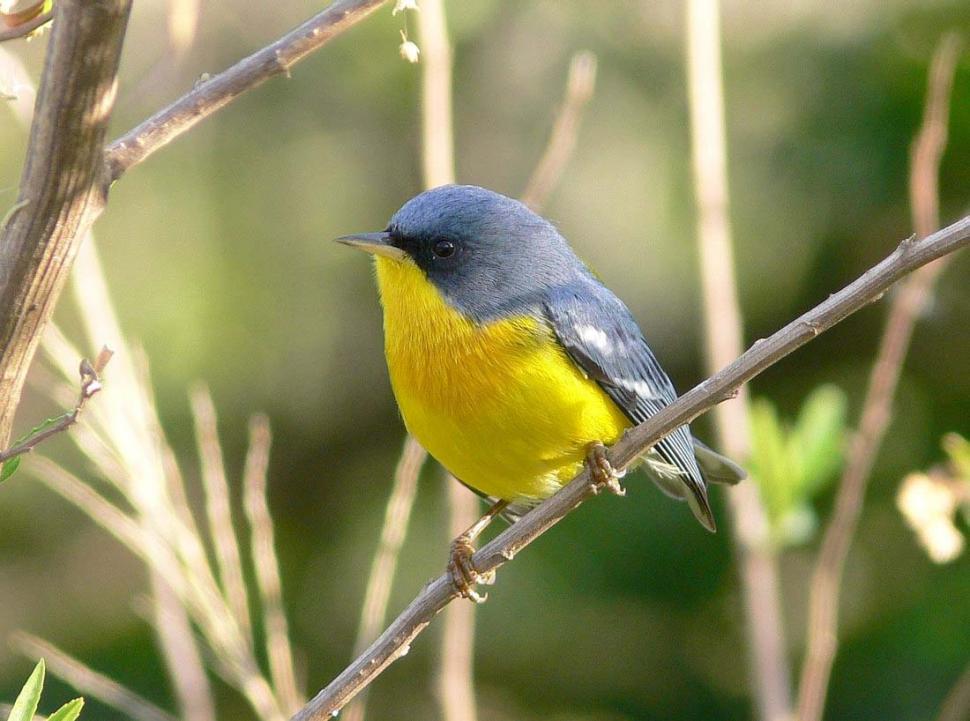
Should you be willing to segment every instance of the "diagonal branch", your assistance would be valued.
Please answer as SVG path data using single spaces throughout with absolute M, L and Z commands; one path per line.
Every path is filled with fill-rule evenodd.
M 825 532 L 811 583 L 806 653 L 799 687 L 798 714 L 800 721 L 818 721 L 822 718 L 830 675 L 837 649 L 838 604 L 843 568 L 858 522 L 870 473 L 889 423 L 897 384 L 917 318 L 948 258 L 943 258 L 917 271 L 901 285 L 891 304 L 885 329 L 870 377 L 858 431 L 853 441 L 848 461 L 840 481 L 833 517 Z M 911 155 L 910 193 L 916 237 L 925 237 L 938 226 L 938 176 L 940 160 L 946 141 L 950 94 L 960 43 L 958 35 L 950 34 L 943 38 L 933 58 L 922 128 L 913 144 Z
M 114 182 L 129 169 L 193 127 L 199 122 L 226 105 L 243 93 L 260 85 L 274 76 L 288 74 L 291 67 L 336 36 L 366 17 L 387 0 L 337 0 L 322 11 L 273 43 L 245 58 L 223 72 L 200 83 L 193 90 L 146 120 L 107 147 L 105 154 L 108 182 Z
M 558 182 L 574 150 L 585 108 L 593 95 L 596 80 L 597 58 L 593 52 L 587 50 L 578 52 L 571 59 L 564 98 L 554 122 L 548 143 L 520 197 L 522 202 L 537 212 L 543 206 Z
M 851 314 L 880 298 L 896 281 L 932 261 L 970 245 L 970 215 L 921 241 L 910 239 L 902 242 L 894 252 L 851 284 L 766 339 L 760 340 L 732 363 L 679 398 L 642 424 L 631 429 L 610 449 L 609 460 L 616 469 L 625 469 L 666 434 L 730 397 L 743 384 Z M 414 600 L 367 650 L 293 717 L 292 721 L 324 721 L 340 710 L 351 698 L 372 681 L 392 662 L 408 652 L 410 644 L 438 612 L 458 596 L 448 575 L 444 574 L 430 582 Z M 594 492 L 588 469 L 584 470 L 567 486 L 507 529 L 472 556 L 473 567 L 481 575 L 497 569 L 574 509 Z

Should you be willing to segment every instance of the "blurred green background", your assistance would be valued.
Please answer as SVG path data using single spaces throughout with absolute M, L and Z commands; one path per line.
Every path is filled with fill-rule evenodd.
M 294 69 L 241 98 L 119 181 L 95 233 L 125 332 L 147 347 L 162 420 L 193 488 L 199 483 L 186 387 L 201 378 L 213 388 L 232 481 L 238 491 L 248 414 L 265 410 L 275 431 L 270 493 L 291 628 L 307 690 L 317 690 L 349 662 L 366 577 L 403 434 L 384 369 L 379 305 L 366 258 L 329 242 L 339 234 L 381 228 L 397 206 L 420 190 L 418 91 L 420 70 L 397 57 L 401 20 L 385 7 Z M 970 42 L 970 2 L 918 0 L 838 3 L 807 1 L 724 4 L 723 27 L 732 214 L 747 342 L 763 337 L 853 279 L 912 232 L 907 196 L 908 147 L 920 123 L 929 59 L 942 32 L 956 28 Z M 684 11 L 680 2 L 563 3 L 552 0 L 486 1 L 447 3 L 455 57 L 455 111 L 458 178 L 512 195 L 520 193 L 545 144 L 572 53 L 588 47 L 600 58 L 597 91 L 586 112 L 577 150 L 545 212 L 630 307 L 680 390 L 704 378 L 685 94 Z M 709 537 L 686 510 L 636 478 L 626 499 L 607 497 L 588 503 L 501 571 L 488 603 L 479 609 L 475 672 L 482 720 L 729 719 L 750 718 L 739 592 L 728 532 Z M 901 477 L 943 459 L 938 440 L 947 430 L 970 434 L 970 255 L 962 254 L 948 269 L 918 327 L 846 573 L 842 607 L 842 644 L 834 670 L 827 719 L 930 719 L 970 657 L 970 568 L 966 556 L 944 567 L 931 564 L 893 505 Z M 7 634 L 19 627 L 45 637 L 164 706 L 172 696 L 147 626 L 132 603 L 147 588 L 141 563 L 73 508 L 22 473 L 0 488 L 0 700 L 11 700 L 32 665 L 6 648 Z M 112 138 L 185 91 L 204 72 L 217 72 L 305 19 L 318 6 L 300 2 L 203 4 L 196 39 L 183 55 L 169 48 L 166 2 L 136 2 L 125 49 Z M 846 391 L 853 424 L 888 304 L 865 309 L 755 380 L 752 390 L 792 417 L 811 388 L 830 382 Z M 442 473 L 428 464 L 390 605 L 395 613 L 445 564 L 448 539 Z M 440 627 L 437 623 L 373 686 L 370 719 L 436 718 L 433 677 Z M 949 145 L 941 168 L 941 213 L 947 223 L 970 210 L 970 52 L 965 52 L 955 75 Z M 809 576 L 818 536 L 782 556 L 783 604 L 793 666 L 801 661 Z M 27 137 L 11 114 L 0 106 L 0 207 L 14 202 Z M 38 78 L 46 39 L 8 44 Z M 50 412 L 50 403 L 33 389 L 22 404 L 19 429 Z M 223 718 L 247 718 L 247 706 L 217 681 Z M 59 437 L 44 450 L 77 466 L 69 439 Z M 82 719 L 118 719 L 122 716 L 92 701 Z M 70 697 L 70 689 L 51 681 L 45 708 Z M 70 330 L 77 322 L 66 293 L 57 319 Z M 830 514 L 831 488 L 815 500 L 823 521 Z M 726 528 L 723 491 L 713 501 Z M 694 429 L 712 441 L 704 419 Z

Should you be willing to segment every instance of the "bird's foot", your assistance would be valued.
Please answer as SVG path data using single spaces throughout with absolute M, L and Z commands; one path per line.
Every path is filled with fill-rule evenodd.
M 625 496 L 626 492 L 619 482 L 624 474 L 614 469 L 608 458 L 605 446 L 599 442 L 594 442 L 588 446 L 586 461 L 593 479 L 592 487 L 595 494 L 599 494 L 604 489 L 618 496 Z
M 455 589 L 462 598 L 467 598 L 477 604 L 483 603 L 487 599 L 488 594 L 480 594 L 473 587 L 479 584 L 489 585 L 494 582 L 494 571 L 481 575 L 474 567 L 471 559 L 475 549 L 470 538 L 465 533 L 454 539 L 451 545 L 448 571 Z

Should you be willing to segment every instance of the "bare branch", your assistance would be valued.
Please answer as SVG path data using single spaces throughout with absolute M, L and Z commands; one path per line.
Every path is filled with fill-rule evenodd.
M 596 55 L 590 51 L 580 51 L 571 58 L 564 99 L 554 122 L 548 143 L 520 198 L 522 202 L 537 211 L 543 206 L 558 182 L 575 148 L 583 113 L 587 104 L 592 97 L 595 87 L 597 63 Z
M 609 451 L 609 459 L 614 468 L 625 469 L 667 433 L 693 419 L 732 395 L 733 391 L 840 321 L 881 297 L 896 281 L 929 262 L 970 245 L 970 215 L 921 241 L 909 240 L 902 242 L 894 252 L 851 284 L 766 339 L 758 341 L 743 355 L 641 424 L 629 430 Z M 337 711 L 395 660 L 408 652 L 410 644 L 439 611 L 458 596 L 449 574 L 444 574 L 430 582 L 414 600 L 367 650 L 293 717 L 293 721 L 323 721 Z M 569 513 L 593 493 L 593 485 L 588 471 L 584 470 L 568 485 L 511 526 L 473 555 L 472 564 L 480 575 L 496 570 Z
M 72 263 L 81 236 L 104 204 L 102 185 L 104 137 L 114 104 L 118 64 L 130 7 L 130 0 L 58 0 L 17 202 L 17 208 L 0 235 L 0 447 L 6 444 L 28 367 Z
M 729 214 L 729 199 L 719 7 L 719 0 L 690 0 L 687 5 L 687 59 L 694 187 L 697 210 L 697 234 L 703 297 L 707 368 L 712 373 L 740 354 L 743 348 L 742 315 L 738 298 Z M 768 524 L 755 484 L 749 483 L 733 488 L 727 496 L 733 519 L 732 528 L 744 602 L 752 694 L 762 721 L 780 721 L 791 717 L 790 672 L 786 654 L 776 558 L 766 541 Z M 715 424 L 720 450 L 742 463 L 750 452 L 747 390 L 741 387 L 737 397 L 715 408 Z
M 806 655 L 799 687 L 798 714 L 800 721 L 821 721 L 831 672 L 838 644 L 838 602 L 844 565 L 858 522 L 871 469 L 889 423 L 897 384 L 917 318 L 948 258 L 942 258 L 916 272 L 901 285 L 891 304 L 885 329 L 871 374 L 858 430 L 852 442 L 847 463 L 840 482 L 833 517 L 825 532 L 811 583 Z M 952 33 L 942 38 L 932 61 L 923 124 L 911 151 L 910 194 L 917 238 L 925 237 L 939 224 L 937 180 L 940 159 L 946 140 L 949 100 L 959 47 L 959 38 Z
M 104 158 L 109 183 L 118 179 L 128 170 L 245 92 L 260 85 L 274 76 L 288 74 L 291 67 L 341 33 L 365 18 L 387 0 L 337 0 L 321 12 L 275 42 L 250 55 L 223 72 L 200 83 L 190 92 L 152 116 L 107 147 Z
M 80 379 L 80 389 L 77 401 L 73 408 L 50 422 L 43 424 L 38 430 L 8 449 L 0 452 L 0 464 L 11 459 L 31 451 L 39 444 L 52 436 L 64 431 L 76 423 L 87 401 L 102 389 L 100 375 L 113 353 L 109 348 L 103 347 L 93 364 L 86 359 L 82 359 L 79 369 Z
M 24 632 L 15 632 L 11 637 L 11 644 L 26 657 L 36 659 L 43 658 L 50 673 L 60 678 L 85 695 L 95 698 L 110 707 L 119 710 L 134 721 L 176 721 L 175 717 L 161 709 L 151 702 L 104 675 L 92 669 L 79 660 L 47 641 Z

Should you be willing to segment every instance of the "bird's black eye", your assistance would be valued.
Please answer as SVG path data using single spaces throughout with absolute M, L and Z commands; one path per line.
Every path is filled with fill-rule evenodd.
M 450 257 L 455 253 L 456 247 L 452 241 L 448 240 L 438 240 L 433 247 L 433 251 L 436 256 L 440 258 L 446 258 Z

